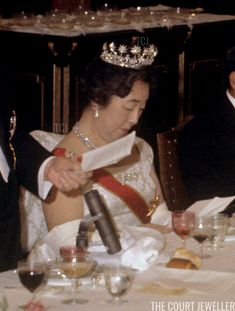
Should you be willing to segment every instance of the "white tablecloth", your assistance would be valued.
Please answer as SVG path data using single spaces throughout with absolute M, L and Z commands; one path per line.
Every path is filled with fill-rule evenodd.
M 137 273 L 133 287 L 126 297 L 130 301 L 121 307 L 117 306 L 112 306 L 105 302 L 109 299 L 109 295 L 105 288 L 99 286 L 92 289 L 91 284 L 82 285 L 79 289 L 78 296 L 90 299 L 89 303 L 77 307 L 65 305 L 61 303 L 62 299 L 70 295 L 69 288 L 63 287 L 55 292 L 42 292 L 41 301 L 51 310 L 64 311 L 77 310 L 92 311 L 106 310 L 151 311 L 159 311 L 172 310 L 189 311 L 193 310 L 198 311 L 208 310 L 215 311 L 231 311 L 235 310 L 235 248 L 235 240 L 226 242 L 223 250 L 214 251 L 204 250 L 206 256 L 203 260 L 203 266 L 199 271 L 172 269 L 166 268 L 163 266 L 155 265 L 145 272 Z M 5 295 L 9 303 L 9 311 L 19 310 L 18 306 L 24 304 L 30 299 L 31 295 L 19 282 L 17 274 L 13 271 L 8 271 L 0 274 L 0 282 L 1 296 Z M 170 253 L 177 247 L 181 246 L 181 241 L 173 232 L 166 236 L 167 242 L 166 247 L 164 251 Z M 199 245 L 190 237 L 185 245 L 196 252 L 199 252 Z

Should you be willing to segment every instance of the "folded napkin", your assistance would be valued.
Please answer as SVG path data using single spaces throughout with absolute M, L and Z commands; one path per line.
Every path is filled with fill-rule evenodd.
M 188 210 L 194 211 L 197 215 L 202 216 L 206 215 L 207 216 L 212 216 L 225 210 L 228 205 L 235 199 L 235 196 L 231 196 L 229 197 L 216 197 L 210 200 L 202 201 L 198 201 L 188 208 Z
M 148 269 L 151 265 L 161 259 L 160 255 L 163 249 L 165 244 L 165 240 L 162 234 L 156 230 L 144 227 L 129 227 L 124 228 L 122 232 L 122 236 L 121 240 L 123 248 L 121 259 L 122 264 L 126 265 L 141 271 Z
M 58 256 L 60 247 L 66 245 L 76 245 L 76 234 L 77 236 L 80 220 L 75 220 L 73 221 L 67 222 L 61 225 L 54 227 L 43 239 L 39 240 L 33 248 L 29 255 L 29 257 L 35 260 L 42 260 L 51 261 L 55 260 Z
M 104 246 L 101 244 L 96 242 L 90 245 L 89 250 L 94 257 L 94 258 L 100 265 L 116 263 L 117 262 L 135 269 L 141 271 L 148 269 L 153 263 L 160 262 L 165 262 L 169 259 L 168 254 L 161 254 L 165 244 L 165 239 L 161 233 L 153 229 L 144 227 L 127 226 L 121 230 L 121 238 L 122 250 L 120 253 L 113 255 L 108 255 L 105 250 Z
M 156 210 L 153 214 L 151 218 L 151 223 L 160 225 L 167 226 L 171 225 L 171 213 L 168 209 L 165 201 L 158 206 Z
M 109 255 L 106 251 L 97 233 L 93 237 L 88 250 L 96 261 L 100 264 L 108 264 L 117 260 L 123 264 L 130 266 L 138 270 L 144 270 L 150 267 L 154 262 L 163 260 L 164 256 L 160 256 L 165 244 L 165 239 L 161 233 L 153 229 L 145 227 L 135 227 L 127 226 L 123 228 L 119 228 L 121 233 L 121 237 L 122 251 L 115 255 Z M 45 238 L 40 241 L 33 249 L 29 256 L 33 259 L 48 260 L 55 260 L 59 253 L 59 248 L 64 245 L 75 245 L 76 241 L 76 237 L 79 225 L 79 220 L 65 223 L 56 227 L 47 234 Z

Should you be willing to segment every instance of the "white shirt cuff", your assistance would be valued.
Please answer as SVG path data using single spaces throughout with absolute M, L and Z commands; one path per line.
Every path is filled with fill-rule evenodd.
M 45 199 L 47 196 L 53 184 L 49 181 L 48 180 L 44 180 L 44 174 L 45 168 L 47 164 L 54 156 L 51 156 L 44 161 L 40 167 L 38 174 L 38 192 L 41 199 Z
M 0 148 L 0 174 L 2 174 L 2 176 L 5 182 L 7 183 L 8 181 L 8 177 L 10 170 L 6 160 L 6 158 L 2 150 L 1 145 Z

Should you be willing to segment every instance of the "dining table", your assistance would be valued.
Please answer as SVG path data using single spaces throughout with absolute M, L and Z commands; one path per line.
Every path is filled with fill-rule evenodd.
M 107 302 L 111 297 L 102 282 L 94 282 L 94 278 L 84 278 L 78 288 L 77 298 L 85 298 L 89 300 L 89 303 L 78 305 L 68 305 L 62 303 L 63 299 L 68 298 L 71 294 L 68 279 L 57 284 L 50 281 L 50 275 L 47 283 L 38 291 L 37 296 L 47 310 L 67 311 L 74 310 L 89 311 L 93 310 L 100 311 L 112 310 L 145 311 L 189 311 L 193 310 L 200 311 L 231 311 L 235 310 L 235 236 L 232 232 L 226 236 L 223 248 L 216 250 L 211 249 L 209 242 L 205 242 L 201 268 L 197 270 L 167 268 L 166 263 L 172 255 L 176 248 L 182 247 L 182 240 L 173 232 L 164 234 L 165 242 L 159 258 L 152 262 L 148 269 L 141 271 L 136 271 L 134 282 L 130 290 L 125 296 L 126 302 L 120 305 L 112 304 Z M 11 270 L 0 273 L 0 310 L 9 311 L 22 310 L 21 306 L 25 304 L 32 299 L 32 295 L 20 282 L 16 270 Z M 186 240 L 186 248 L 200 255 L 200 246 L 198 242 L 191 237 Z M 9 308 L 1 309 L 1 303 L 6 300 Z M 197 206 L 204 204 L 204 201 L 200 201 L 193 204 Z
M 86 50 L 88 51 L 87 55 L 91 55 L 91 49 L 98 52 L 91 57 L 97 56 L 100 52 L 100 47 L 107 41 L 118 41 L 123 38 L 134 38 L 138 46 L 146 46 L 152 43 L 156 44 L 159 50 L 157 63 L 168 72 L 177 75 L 170 78 L 174 83 L 171 88 L 176 86 L 177 97 L 168 101 L 179 101 L 177 116 L 180 122 L 185 116 L 185 86 L 189 83 L 188 78 L 188 59 L 199 48 L 205 49 L 203 41 L 207 33 L 206 29 L 212 28 L 212 36 L 215 32 L 218 44 L 222 46 L 220 35 L 216 32 L 219 25 L 219 31 L 225 27 L 226 31 L 224 37 L 233 39 L 233 33 L 229 31 L 234 27 L 235 16 L 227 14 L 213 14 L 206 12 L 201 8 L 178 8 L 161 5 L 146 7 L 133 7 L 120 10 L 99 10 L 95 12 L 87 10 L 80 10 L 69 13 L 55 10 L 44 15 L 35 15 L 22 12 L 8 19 L 0 16 L 0 36 L 3 48 L 6 52 L 7 60 L 9 56 L 12 63 L 11 55 L 13 51 L 13 60 L 19 58 L 19 53 L 22 48 L 22 56 L 27 55 L 24 67 L 28 68 L 28 59 L 34 59 L 35 64 L 41 60 L 43 65 L 37 71 L 36 81 L 40 81 L 41 110 L 40 127 L 58 133 L 67 133 L 74 121 L 73 111 L 77 110 L 77 101 L 79 97 L 73 90 L 79 91 L 76 74 L 78 68 L 87 62 L 86 57 Z M 198 31 L 200 37 L 196 47 L 188 54 L 188 46 Z M 29 62 L 30 75 L 35 75 L 35 68 L 31 69 Z M 214 51 L 209 54 L 209 59 L 214 59 Z M 47 111 L 51 112 L 51 119 L 48 119 Z M 41 73 L 45 65 L 47 70 Z

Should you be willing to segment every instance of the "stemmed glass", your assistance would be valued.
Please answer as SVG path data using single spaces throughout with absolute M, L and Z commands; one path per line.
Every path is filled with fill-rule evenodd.
M 104 274 L 105 280 L 105 286 L 109 293 L 112 297 L 111 300 L 108 300 L 108 303 L 117 304 L 119 305 L 123 303 L 127 302 L 127 300 L 124 300 L 122 297 L 127 294 L 131 287 L 132 286 L 135 275 L 135 269 L 134 269 L 130 267 L 120 265 L 116 264 L 118 265 L 114 265 L 106 267 L 105 270 Z
M 171 215 L 172 217 L 172 228 L 175 233 L 181 238 L 183 245 L 184 248 L 186 244 L 186 240 L 189 236 L 193 228 L 195 220 L 195 213 L 190 211 L 180 210 L 178 211 L 173 211 Z
M 210 219 L 211 218 L 203 216 L 205 217 L 196 217 L 194 226 L 192 230 L 191 235 L 200 245 L 200 257 L 203 258 L 203 242 L 209 238 L 211 234 L 212 230 L 212 227 L 210 221 Z
M 223 247 L 224 242 L 225 238 L 228 228 L 228 222 L 229 220 L 227 215 L 223 214 L 215 214 L 217 215 L 210 216 L 209 219 L 211 226 L 211 233 L 209 237 L 209 241 L 211 242 L 211 246 L 213 250 L 222 249 Z
M 96 264 L 96 262 L 83 253 L 84 254 L 82 254 L 78 252 L 66 252 L 59 258 L 58 262 L 59 268 L 63 276 L 67 277 L 67 278 L 71 279 L 71 288 L 72 298 L 70 299 L 63 300 L 62 303 L 67 304 L 83 304 L 89 302 L 87 301 L 89 300 L 80 298 L 81 299 L 77 299 L 77 289 L 79 277 L 80 278 L 87 276 L 95 268 Z
M 36 300 L 36 293 L 39 288 L 44 284 L 46 283 L 47 275 L 47 266 L 46 264 L 42 262 L 38 262 L 27 260 L 20 260 L 17 265 L 17 271 L 20 281 L 24 287 L 28 289 L 33 295 L 32 301 Z

